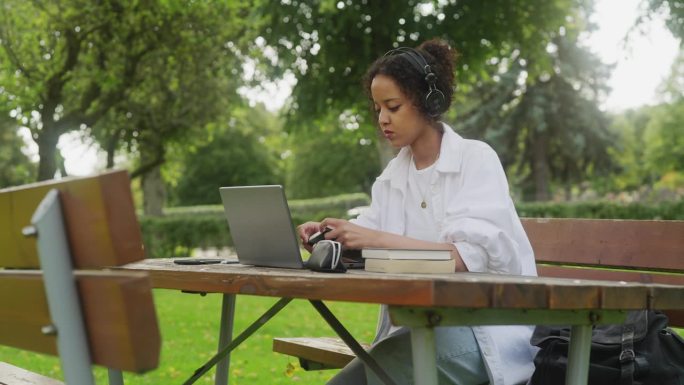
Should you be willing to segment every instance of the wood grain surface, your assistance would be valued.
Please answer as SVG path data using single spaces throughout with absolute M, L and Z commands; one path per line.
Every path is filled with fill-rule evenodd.
M 537 263 L 576 264 L 644 270 L 670 271 L 684 273 L 684 221 L 585 219 L 557 219 L 523 218 L 522 223 L 533 247 Z
M 130 188 L 130 181 L 126 171 L 113 171 L 90 177 L 68 178 L 43 182 L 0 190 L 0 244 L 3 248 L 0 258 L 0 267 L 23 268 L 40 268 L 35 239 L 22 236 L 22 229 L 31 224 L 31 218 L 36 208 L 49 190 L 55 188 L 60 190 L 60 199 L 75 268 L 93 268 L 120 265 L 145 258 L 140 230 L 136 215 Z
M 246 294 L 265 296 L 377 303 L 394 305 L 441 306 L 471 308 L 560 309 L 637 309 L 651 306 L 660 305 L 675 309 L 684 309 L 684 290 L 679 286 L 541 277 L 509 276 L 473 273 L 435 274 L 388 274 L 351 270 L 344 274 L 319 273 L 306 270 L 269 268 L 240 265 L 175 265 L 172 259 L 147 259 L 121 267 L 126 270 L 143 271 L 149 273 L 153 287 L 203 292 Z
M 158 367 L 158 363 L 161 341 L 149 280 L 145 274 L 130 272 L 83 271 L 76 274 L 92 359 L 95 364 L 127 371 L 142 372 Z M 22 271 L 0 270 L 0 344 L 50 354 L 56 354 L 56 336 L 42 333 L 42 328 L 51 324 L 42 278 L 40 271 Z

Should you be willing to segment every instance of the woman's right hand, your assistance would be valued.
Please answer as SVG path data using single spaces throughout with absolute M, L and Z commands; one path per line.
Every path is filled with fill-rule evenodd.
M 311 236 L 312 235 L 320 231 L 321 223 L 317 222 L 310 221 L 303 224 L 297 227 L 297 232 L 300 238 L 302 246 L 308 251 L 311 252 L 313 248 L 312 246 L 308 244 L 308 241 Z

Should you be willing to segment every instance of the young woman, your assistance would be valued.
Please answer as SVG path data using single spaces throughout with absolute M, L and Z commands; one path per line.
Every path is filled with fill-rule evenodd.
M 372 197 L 370 209 L 354 220 L 327 218 L 320 222 L 307 222 L 297 229 L 304 245 L 311 235 L 328 227 L 334 229 L 326 234 L 326 239 L 336 239 L 347 249 L 378 248 L 413 248 L 450 250 L 458 271 L 522 275 L 536 275 L 533 253 L 509 195 L 507 179 L 497 155 L 486 143 L 462 138 L 439 119 L 452 102 L 454 83 L 454 52 L 444 41 L 432 40 L 423 43 L 415 49 L 403 48 L 392 50 L 374 62 L 367 72 L 364 83 L 375 110 L 379 127 L 385 137 L 399 152 L 377 179 L 372 188 Z M 534 350 L 529 341 L 533 328 L 525 326 L 436 327 L 439 384 L 523 384 L 532 375 Z M 412 381 L 410 340 L 407 329 L 392 326 L 383 307 L 371 355 L 397 380 Z M 380 380 L 356 358 L 331 380 L 329 384 L 377 384 Z

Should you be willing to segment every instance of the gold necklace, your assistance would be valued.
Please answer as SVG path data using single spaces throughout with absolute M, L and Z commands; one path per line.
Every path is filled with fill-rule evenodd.
M 433 167 L 432 168 L 428 177 L 428 186 L 425 190 L 421 190 L 419 185 L 420 184 L 416 183 L 416 187 L 421 195 L 421 202 L 420 206 L 423 210 L 427 208 L 426 195 L 429 188 L 429 184 L 430 184 L 432 180 L 433 174 L 436 168 L 436 163 L 439 158 L 439 153 L 436 159 L 434 163 L 429 167 Z M 413 155 L 411 155 L 411 162 L 417 171 L 418 171 Z M 419 181 L 415 177 L 416 182 Z

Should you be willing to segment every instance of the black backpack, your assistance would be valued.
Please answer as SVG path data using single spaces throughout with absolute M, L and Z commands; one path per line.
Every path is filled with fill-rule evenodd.
M 684 340 L 668 327 L 668 318 L 664 314 L 654 311 L 630 311 L 624 324 L 593 327 L 588 385 L 684 385 Z M 530 381 L 529 385 L 560 385 L 565 383 L 570 329 L 544 326 L 537 326 L 531 339 L 531 343 L 541 348 L 534 359 L 535 371 Z

